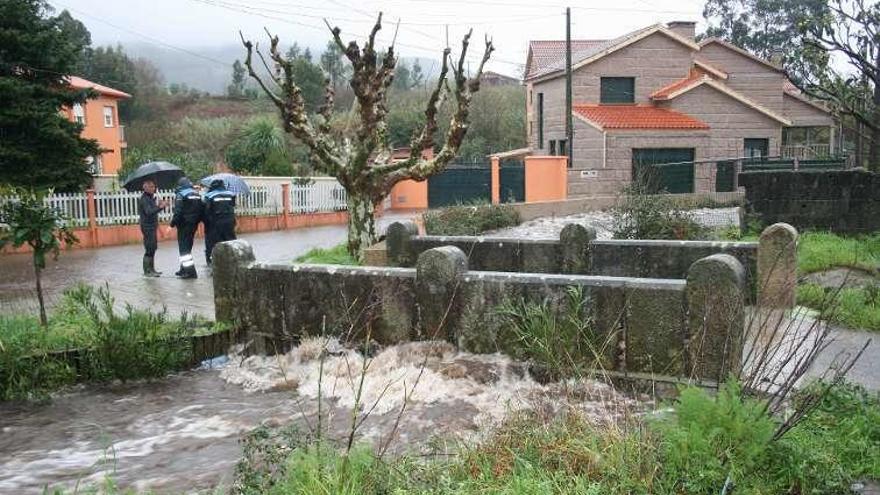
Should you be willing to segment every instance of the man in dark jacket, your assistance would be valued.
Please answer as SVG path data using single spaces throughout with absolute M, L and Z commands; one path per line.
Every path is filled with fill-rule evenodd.
M 155 182 L 149 180 L 144 182 L 143 187 L 143 193 L 138 202 L 138 207 L 139 223 L 143 237 L 143 241 L 145 252 L 142 263 L 144 276 L 153 277 L 158 277 L 162 273 L 155 270 L 154 258 L 157 246 L 158 213 L 168 206 L 165 200 L 157 200 L 155 196 L 156 188 Z
M 205 249 L 206 261 L 210 265 L 212 261 L 212 250 L 217 243 L 236 239 L 235 232 L 235 210 L 236 198 L 234 194 L 226 189 L 224 182 L 218 178 L 211 182 L 209 190 L 205 197 L 205 230 L 206 234 Z
M 197 273 L 194 264 L 192 253 L 194 238 L 198 225 L 202 221 L 203 215 L 202 199 L 198 192 L 194 189 L 189 179 L 183 177 L 178 182 L 176 193 L 171 227 L 177 227 L 177 233 L 180 263 L 180 269 L 175 275 L 182 278 L 189 279 L 197 278 Z

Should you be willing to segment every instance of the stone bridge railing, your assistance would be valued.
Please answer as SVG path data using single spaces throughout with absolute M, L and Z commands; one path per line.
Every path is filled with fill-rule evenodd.
M 227 321 L 242 329 L 254 352 L 269 353 L 285 349 L 307 335 L 335 335 L 350 339 L 369 338 L 383 344 L 425 339 L 446 339 L 465 351 L 482 352 L 510 351 L 522 342 L 514 336 L 500 309 L 510 302 L 530 302 L 548 305 L 556 311 L 564 311 L 564 303 L 576 288 L 591 322 L 588 338 L 603 343 L 599 364 L 607 370 L 715 380 L 723 379 L 740 360 L 745 322 L 744 310 L 749 294 L 746 268 L 733 254 L 718 253 L 696 259 L 679 278 L 647 278 L 559 273 L 529 273 L 470 270 L 468 256 L 458 247 L 445 245 L 421 251 L 413 260 L 414 268 L 268 264 L 256 262 L 250 245 L 241 240 L 219 244 L 214 255 L 214 289 L 217 321 Z M 792 231 L 781 227 L 764 233 L 792 239 Z M 562 248 L 562 260 L 571 255 L 584 247 Z M 524 267 L 531 266 L 527 254 L 519 258 Z M 757 263 L 759 273 L 762 265 L 759 251 Z M 791 242 L 776 243 L 787 249 Z

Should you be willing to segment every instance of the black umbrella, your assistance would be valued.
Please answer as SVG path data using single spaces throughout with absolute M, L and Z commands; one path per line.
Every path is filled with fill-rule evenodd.
M 133 192 L 142 190 L 143 183 L 148 180 L 154 181 L 158 189 L 173 189 L 176 185 L 178 180 L 185 174 L 179 167 L 168 162 L 160 161 L 155 161 L 146 163 L 140 166 L 131 174 L 128 177 L 123 185 L 126 190 Z

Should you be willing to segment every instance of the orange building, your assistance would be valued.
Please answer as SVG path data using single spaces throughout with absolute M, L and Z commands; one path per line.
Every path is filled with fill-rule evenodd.
M 121 99 L 131 98 L 130 94 L 75 76 L 70 76 L 69 80 L 72 88 L 93 90 L 99 95 L 82 104 L 76 104 L 71 108 L 66 108 L 62 110 L 69 119 L 83 124 L 82 138 L 94 139 L 99 143 L 102 153 L 94 158 L 93 167 L 93 174 L 116 174 L 121 167 L 123 158 L 122 153 L 126 147 L 124 128 L 119 122 L 118 103 Z

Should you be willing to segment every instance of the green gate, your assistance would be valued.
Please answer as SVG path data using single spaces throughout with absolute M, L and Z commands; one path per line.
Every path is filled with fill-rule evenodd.
M 501 161 L 499 174 L 500 184 L 500 200 L 502 203 L 509 202 L 525 202 L 525 170 L 523 161 L 511 160 Z
M 716 163 L 716 192 L 733 192 L 734 190 L 735 177 L 736 173 L 736 161 L 721 161 Z
M 693 148 L 645 148 L 645 149 L 632 149 L 633 173 L 633 181 L 640 181 L 645 188 L 647 192 L 663 192 L 677 194 L 694 192 L 694 161 L 695 153 Z
M 478 164 L 451 164 L 442 172 L 428 178 L 428 208 L 435 208 L 452 205 L 479 202 L 487 203 L 491 201 L 491 169 L 486 163 Z

